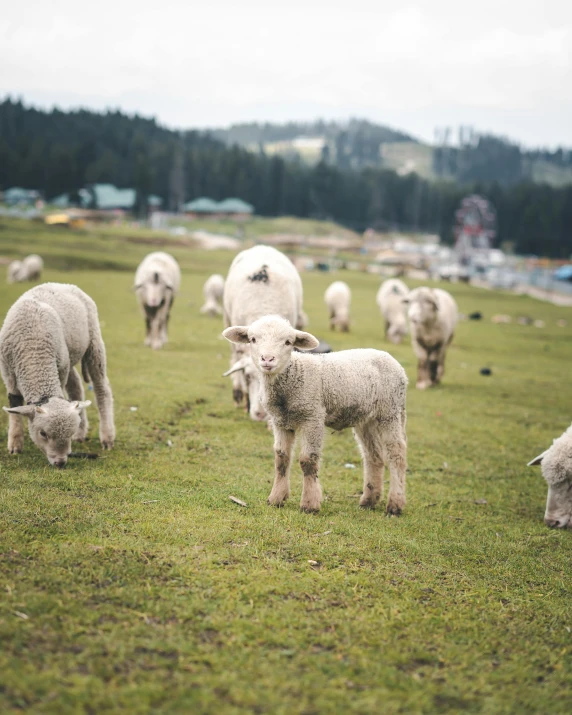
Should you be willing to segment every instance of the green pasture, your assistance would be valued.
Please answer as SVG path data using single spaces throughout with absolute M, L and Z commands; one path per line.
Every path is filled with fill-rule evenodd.
M 300 514 L 301 471 L 294 465 L 292 499 L 281 511 L 266 506 L 273 472 L 272 435 L 233 406 L 227 369 L 229 345 L 220 338 L 221 320 L 199 315 L 204 280 L 213 272 L 225 273 L 233 254 L 205 252 L 168 244 L 183 268 L 182 288 L 173 308 L 168 346 L 157 353 L 143 347 L 144 328 L 131 287 L 135 267 L 146 253 L 159 247 L 133 233 L 52 231 L 31 222 L 0 222 L 0 256 L 10 258 L 38 251 L 46 260 L 45 280 L 76 283 L 98 302 L 115 400 L 117 435 L 116 449 L 94 461 L 72 460 L 63 471 L 54 470 L 27 438 L 24 455 L 10 456 L 5 449 L 7 420 L 2 417 L 0 461 L 0 713 L 305 713 L 568 713 L 572 711 L 572 531 L 550 531 L 543 523 L 546 488 L 538 469 L 525 466 L 572 421 L 572 311 L 526 298 L 459 285 L 449 286 L 464 314 L 481 310 L 484 320 L 461 322 L 449 354 L 443 386 L 426 392 L 415 391 L 415 363 L 410 345 L 385 344 L 375 298 L 379 278 L 356 272 L 303 274 L 308 329 L 338 349 L 365 346 L 388 350 L 405 366 L 411 382 L 408 397 L 408 504 L 401 519 L 357 508 L 362 480 L 359 454 L 350 431 L 327 435 L 321 474 L 325 500 L 320 515 Z M 322 293 L 333 278 L 344 278 L 353 290 L 353 328 L 350 334 L 330 334 Z M 494 312 L 543 319 L 546 327 L 491 324 Z M 0 280 L 0 316 L 29 286 L 8 284 Z M 99 451 L 96 410 L 92 405 L 90 450 Z M 230 494 L 248 503 L 246 509 L 229 500 Z M 480 376 L 482 366 L 493 370 L 490 377 Z

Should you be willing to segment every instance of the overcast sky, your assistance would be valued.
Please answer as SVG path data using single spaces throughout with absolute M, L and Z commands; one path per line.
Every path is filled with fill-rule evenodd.
M 410 3 L 355 0 L 244 0 L 170 1 L 100 0 L 91 4 L 68 0 L 46 0 L 41 3 L 3 3 L 0 22 L 0 97 L 9 94 L 39 106 L 114 108 L 155 116 L 164 124 L 179 128 L 223 126 L 242 121 L 277 121 L 364 117 L 432 141 L 435 127 L 469 124 L 480 130 L 506 135 L 529 146 L 572 146 L 572 0 L 481 0 L 473 5 L 455 0 L 435 0 Z

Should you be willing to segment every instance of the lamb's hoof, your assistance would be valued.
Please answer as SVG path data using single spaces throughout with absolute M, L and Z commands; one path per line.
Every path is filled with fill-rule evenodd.
M 109 437 L 105 438 L 104 437 L 100 437 L 100 441 L 101 445 L 104 450 L 110 450 L 113 448 L 114 444 L 114 439 L 113 437 Z
M 154 350 L 158 350 L 162 348 L 163 344 L 161 341 L 155 341 L 151 343 L 151 348 Z
M 12 454 L 19 454 L 23 452 L 23 445 L 22 447 L 18 446 L 11 446 L 13 447 L 9 448 L 9 453 Z
M 359 502 L 359 506 L 364 509 L 368 508 L 373 510 L 379 501 L 380 497 L 378 496 L 368 496 L 362 495 Z
M 24 441 L 22 437 L 18 438 L 14 438 L 8 441 L 8 450 L 10 454 L 19 454 L 23 452 L 24 445 Z
M 423 390 L 427 389 L 430 385 L 430 383 L 423 381 L 418 381 L 416 384 L 416 388 L 420 390 Z
M 281 495 L 274 495 L 271 493 L 267 500 L 267 504 L 274 507 L 279 508 L 283 507 L 288 498 L 289 494 Z
M 233 400 L 238 408 L 241 404 L 243 400 L 243 391 L 240 389 L 234 389 L 233 392 Z
M 319 513 L 320 509 L 320 505 L 314 506 L 316 505 L 301 504 L 300 507 L 300 511 L 304 513 L 312 514 L 316 514 Z
M 403 507 L 395 503 L 391 502 L 389 502 L 386 508 L 386 512 L 388 515 L 399 516 L 401 515 Z

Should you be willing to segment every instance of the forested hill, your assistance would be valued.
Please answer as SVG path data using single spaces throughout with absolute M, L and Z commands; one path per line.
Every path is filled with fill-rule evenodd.
M 155 120 L 113 112 L 101 114 L 84 110 L 69 112 L 36 110 L 10 100 L 0 101 L 0 190 L 15 186 L 40 190 L 48 200 L 64 192 L 73 193 L 90 183 L 111 183 L 121 188 L 130 187 L 137 189 L 139 214 L 145 215 L 145 197 L 152 193 L 162 197 L 165 207 L 176 211 L 184 202 L 204 195 L 218 200 L 236 196 L 254 205 L 258 214 L 270 216 L 284 215 L 332 219 L 360 231 L 368 227 L 436 232 L 450 242 L 456 208 L 464 196 L 475 191 L 488 197 L 497 208 L 500 241 L 510 241 L 519 252 L 567 258 L 572 252 L 572 185 L 557 188 L 524 180 L 504 186 L 497 181 L 427 181 L 414 172 L 404 175 L 383 167 L 341 168 L 324 159 L 310 164 L 236 146 L 228 146 L 206 132 L 190 131 L 179 133 L 158 125 Z

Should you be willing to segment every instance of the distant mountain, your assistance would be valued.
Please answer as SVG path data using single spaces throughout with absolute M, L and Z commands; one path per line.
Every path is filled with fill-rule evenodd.
M 447 141 L 435 146 L 422 143 L 408 134 L 361 119 L 352 119 L 346 122 L 337 121 L 293 122 L 283 124 L 261 123 L 246 123 L 233 125 L 227 129 L 207 130 L 210 135 L 228 146 L 237 145 L 254 152 L 274 155 L 312 165 L 321 161 L 341 169 L 360 170 L 366 168 L 392 169 L 402 176 L 413 173 L 430 180 L 446 179 L 464 183 L 477 181 L 496 182 L 506 186 L 526 180 L 558 186 L 572 184 L 572 151 L 561 149 L 552 152 L 540 150 L 526 150 L 507 139 L 485 134 L 459 132 L 463 142 L 453 146 Z M 450 136 L 452 132 L 448 129 L 445 136 Z

